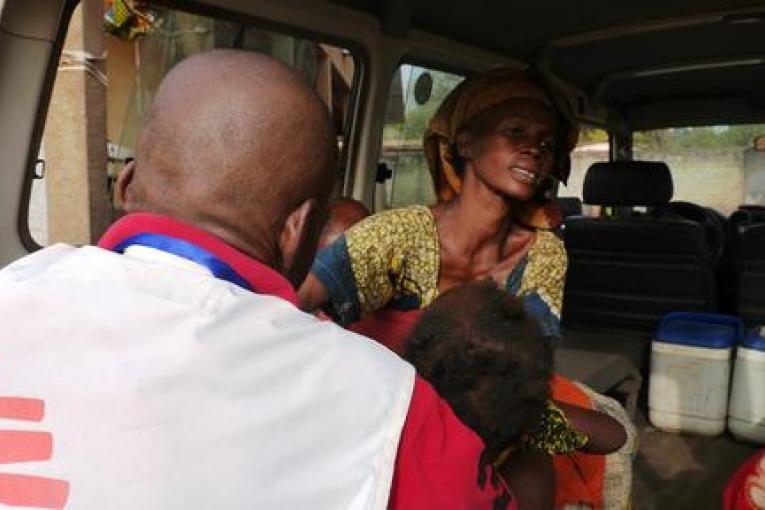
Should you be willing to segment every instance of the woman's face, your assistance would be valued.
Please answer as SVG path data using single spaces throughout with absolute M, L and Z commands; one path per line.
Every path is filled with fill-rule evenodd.
M 556 123 L 554 112 L 540 100 L 524 98 L 510 100 L 480 116 L 470 129 L 458 136 L 458 143 L 460 155 L 467 160 L 468 167 L 472 166 L 477 178 L 497 193 L 523 202 L 532 198 L 539 183 L 552 172 L 555 163 Z

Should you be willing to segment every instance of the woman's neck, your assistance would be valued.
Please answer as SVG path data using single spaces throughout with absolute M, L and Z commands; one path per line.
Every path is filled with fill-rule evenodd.
M 481 182 L 468 170 L 465 174 L 460 195 L 452 201 L 437 205 L 433 210 L 440 246 L 440 258 L 438 288 L 442 292 L 456 285 L 480 278 L 491 277 L 500 285 L 504 284 L 508 276 L 531 247 L 534 237 L 533 231 L 513 226 L 513 204 Z
M 492 245 L 501 247 L 505 242 L 512 226 L 512 203 L 477 179 L 472 172 L 466 171 L 461 192 L 453 201 L 436 206 L 433 210 L 442 244 L 446 244 L 449 250 L 472 255 Z

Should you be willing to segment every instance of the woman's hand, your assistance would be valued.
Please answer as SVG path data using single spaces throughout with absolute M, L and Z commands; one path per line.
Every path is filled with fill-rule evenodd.
M 298 291 L 298 295 L 300 303 L 300 308 L 304 311 L 310 313 L 314 313 L 320 310 L 326 303 L 328 298 L 325 287 L 320 280 L 311 273 L 309 273 Z
M 501 288 L 505 288 L 508 278 L 511 273 L 528 253 L 534 243 L 535 237 L 535 232 L 524 228 L 513 228 L 507 239 L 506 244 L 505 253 L 503 257 L 492 269 L 488 274 Z

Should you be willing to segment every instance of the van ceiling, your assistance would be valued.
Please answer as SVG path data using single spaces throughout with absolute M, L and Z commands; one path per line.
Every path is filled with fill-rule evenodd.
M 363 11 L 379 18 L 384 31 L 389 35 L 403 37 L 411 29 L 430 32 L 519 59 L 547 70 L 578 88 L 595 102 L 603 104 L 634 129 L 688 125 L 765 122 L 765 0 L 646 0 L 627 2 L 600 0 L 581 0 L 574 2 L 539 0 L 512 2 L 505 0 L 485 0 L 480 2 L 421 0 L 331 0 L 337 4 Z

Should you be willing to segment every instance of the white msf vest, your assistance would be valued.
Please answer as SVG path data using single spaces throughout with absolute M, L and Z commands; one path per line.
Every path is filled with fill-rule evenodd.
M 281 298 L 257 295 L 211 276 L 203 267 L 151 248 L 133 247 L 121 255 L 93 247 L 77 248 L 57 245 L 24 258 L 0 271 L 0 503 L 15 505 L 33 502 L 87 509 L 383 509 L 387 506 L 397 448 L 414 385 L 414 369 L 374 342 L 303 313 Z

